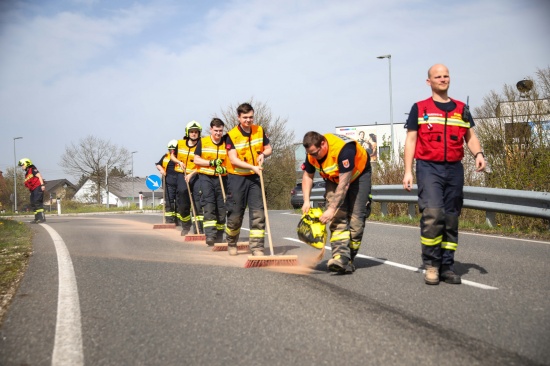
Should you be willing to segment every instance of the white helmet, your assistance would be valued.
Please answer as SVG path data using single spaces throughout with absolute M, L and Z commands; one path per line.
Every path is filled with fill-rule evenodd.
M 168 150 L 172 150 L 176 149 L 178 142 L 178 141 L 174 139 L 174 140 L 169 141 L 168 146 L 167 144 Z

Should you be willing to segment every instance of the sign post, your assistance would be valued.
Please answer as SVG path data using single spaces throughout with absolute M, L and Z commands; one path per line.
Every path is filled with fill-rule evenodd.
M 146 186 L 150 189 L 152 190 L 152 195 L 153 201 L 152 205 L 154 210 L 155 199 L 154 198 L 154 191 L 161 187 L 162 185 L 162 180 L 159 176 L 155 175 L 151 175 L 146 178 Z

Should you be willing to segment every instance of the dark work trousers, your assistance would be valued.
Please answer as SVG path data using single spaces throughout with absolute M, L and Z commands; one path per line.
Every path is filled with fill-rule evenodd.
M 42 220 L 46 219 L 45 218 L 43 202 L 44 194 L 41 188 L 41 186 L 39 186 L 31 191 L 30 192 L 30 199 L 31 207 L 34 213 L 35 221 Z
M 182 231 L 189 231 L 193 225 L 191 214 L 192 214 L 191 201 L 189 195 L 187 184 L 185 180 L 185 175 L 181 173 L 177 173 L 177 192 L 178 218 L 181 222 L 182 227 Z M 190 179 L 189 185 L 192 194 L 195 211 L 197 217 L 195 218 L 199 224 L 199 230 L 202 223 L 202 210 L 200 204 L 200 186 L 197 174 L 196 174 Z
M 199 174 L 199 179 L 202 193 L 201 198 L 201 204 L 203 208 L 204 219 L 203 224 L 207 242 L 221 242 L 223 239 L 223 233 L 225 228 L 226 218 L 226 208 L 219 176 L 215 175 Z M 222 177 L 224 191 L 226 190 L 227 182 L 227 177 Z
M 165 217 L 167 223 L 174 223 L 177 217 L 176 209 L 177 189 L 177 174 L 169 174 L 165 176 L 164 199 L 165 197 Z
M 422 261 L 426 265 L 440 267 L 444 270 L 453 270 L 454 256 L 458 243 L 458 224 L 463 202 L 464 170 L 461 162 L 435 162 L 416 160 L 416 174 L 418 187 L 419 209 L 422 215 L 420 223 L 421 233 Z
M 338 208 L 330 225 L 332 256 L 340 255 L 349 259 L 353 260 L 358 252 L 362 241 L 367 215 L 367 205 L 371 191 L 371 172 L 370 167 L 350 184 L 344 200 L 339 208 Z M 336 183 L 327 180 L 326 185 L 326 197 L 328 206 L 334 198 L 334 194 L 338 185 Z
M 227 217 L 226 230 L 226 236 L 229 247 L 237 245 L 240 232 L 246 207 L 248 206 L 249 212 L 249 224 L 250 228 L 249 245 L 251 250 L 264 248 L 265 226 L 265 216 L 262 195 L 260 177 L 256 174 L 244 176 L 228 174 L 228 188 L 226 200 Z

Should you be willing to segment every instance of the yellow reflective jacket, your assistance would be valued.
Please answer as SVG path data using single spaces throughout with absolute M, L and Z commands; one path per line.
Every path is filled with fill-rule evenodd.
M 227 151 L 225 146 L 225 142 L 223 138 L 220 144 L 216 144 L 212 141 L 211 136 L 206 136 L 201 139 L 201 158 L 208 160 L 220 159 L 225 162 L 220 166 L 227 167 L 226 162 L 228 160 L 227 155 Z M 215 175 L 215 167 L 207 166 L 199 166 L 199 173 L 210 175 Z
M 235 149 L 240 160 L 255 166 L 257 165 L 257 157 L 263 152 L 264 148 L 263 143 L 264 135 L 262 127 L 257 125 L 251 125 L 251 132 L 250 136 L 244 136 L 238 126 L 236 126 L 228 132 Z M 252 170 L 236 167 L 231 164 L 230 159 L 226 159 L 226 166 L 228 173 L 239 175 L 249 175 L 256 174 Z
M 322 178 L 327 179 L 335 183 L 339 183 L 339 173 L 338 156 L 343 147 L 347 144 L 352 143 L 356 144 L 356 153 L 354 161 L 354 167 L 352 173 L 351 183 L 362 173 L 366 166 L 368 158 L 368 154 L 364 148 L 356 141 L 345 136 L 328 133 L 323 136 L 327 139 L 328 147 L 328 153 L 321 165 L 318 160 L 308 154 L 308 160 L 320 174 Z

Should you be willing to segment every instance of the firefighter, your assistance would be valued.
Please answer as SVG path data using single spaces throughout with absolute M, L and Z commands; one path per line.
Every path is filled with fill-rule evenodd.
M 45 188 L 45 184 L 41 174 L 38 170 L 28 158 L 19 159 L 18 165 L 22 167 L 25 171 L 25 179 L 24 183 L 30 192 L 31 209 L 33 210 L 35 219 L 31 223 L 42 223 L 46 221 L 44 211 L 43 201 Z
M 202 215 L 200 211 L 200 186 L 194 161 L 194 151 L 199 140 L 202 129 L 201 125 L 195 121 L 191 121 L 186 126 L 184 139 L 178 140 L 176 148 L 171 153 L 171 159 L 176 164 L 174 169 L 177 173 L 177 204 L 178 208 L 177 217 L 180 221 L 182 227 L 181 236 L 187 235 L 191 229 L 192 225 L 191 215 L 192 209 L 191 205 L 193 204 L 196 216 L 193 220 L 197 220 L 199 227 L 199 233 L 202 233 Z M 192 203 L 189 196 L 188 185 L 193 199 Z M 196 231 L 195 226 L 192 230 Z
M 416 177 L 418 185 L 418 203 L 421 214 L 420 227 L 421 256 L 425 269 L 424 282 L 429 285 L 437 285 L 442 280 L 451 284 L 461 284 L 461 277 L 454 270 L 454 257 L 458 244 L 458 231 L 459 217 L 463 203 L 464 170 L 462 163 L 465 142 L 475 159 L 476 171 L 483 171 L 486 164 L 480 143 L 474 131 L 474 123 L 467 106 L 462 102 L 452 99 L 448 95 L 450 79 L 448 68 L 440 63 L 429 68 L 427 83 L 431 88 L 432 97 L 414 104 L 405 125 L 407 132 L 404 155 L 405 171 L 403 181 L 403 188 L 410 191 L 413 183 L 412 165 L 416 158 Z
M 227 171 L 225 162 L 227 158 L 227 152 L 225 144 L 225 137 L 223 134 L 225 124 L 220 118 L 213 118 L 210 124 L 210 135 L 204 137 L 199 141 L 195 150 L 195 155 L 194 162 L 199 168 L 199 179 L 202 193 L 201 196 L 201 202 L 203 209 L 204 219 L 203 223 L 205 236 L 207 245 L 212 246 L 223 241 L 223 233 L 225 229 L 226 217 L 226 212 L 224 196 L 227 184 Z
M 265 217 L 261 183 L 259 175 L 266 157 L 270 156 L 272 152 L 269 140 L 262 127 L 254 124 L 254 109 L 249 103 L 243 103 L 237 109 L 237 113 L 239 124 L 229 131 L 226 140 L 227 153 L 229 158 L 226 162 L 228 177 L 228 192 L 226 198 L 227 220 L 225 233 L 228 245 L 228 253 L 233 256 L 237 254 L 237 245 L 246 206 L 248 206 L 250 231 L 249 236 L 249 246 L 254 256 L 263 255 L 265 231 Z
M 176 208 L 177 176 L 178 176 L 175 170 L 175 164 L 171 159 L 172 151 L 176 149 L 178 142 L 177 140 L 171 140 L 168 144 L 168 151 L 156 164 L 156 166 L 161 175 L 164 176 L 165 188 L 164 196 L 165 202 L 165 223 L 176 223 L 177 219 Z
M 302 179 L 302 185 L 304 201 L 302 208 L 304 214 L 310 210 L 310 195 L 316 170 L 326 182 L 326 192 L 327 208 L 319 219 L 324 224 L 329 224 L 331 235 L 332 258 L 327 263 L 328 269 L 339 274 L 351 274 L 356 270 L 353 261 L 359 250 L 363 236 L 366 220 L 368 216 L 367 206 L 371 191 L 371 167 L 369 153 L 356 141 L 344 136 L 329 133 L 322 135 L 314 131 L 306 132 L 303 141 L 303 145 L 306 150 L 307 156 L 302 167 L 304 171 Z

